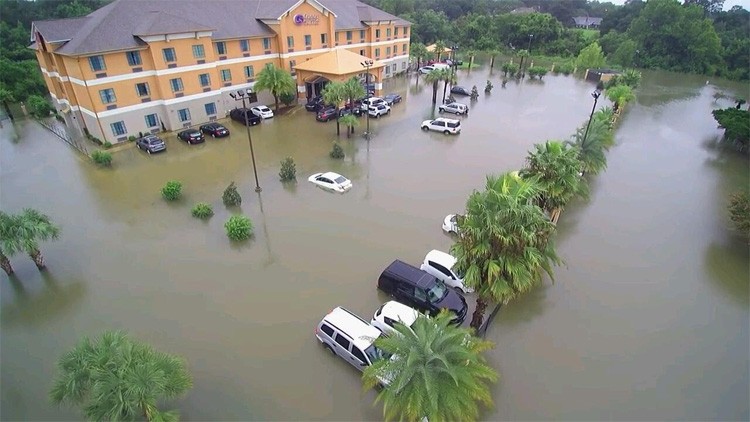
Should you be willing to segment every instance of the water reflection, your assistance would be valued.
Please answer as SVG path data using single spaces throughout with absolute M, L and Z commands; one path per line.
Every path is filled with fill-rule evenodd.
M 61 283 L 51 271 L 41 271 L 41 278 L 44 283 L 40 290 L 30 290 L 15 276 L 8 277 L 16 297 L 11 303 L 4 302 L 0 315 L 4 326 L 13 327 L 17 325 L 28 326 L 40 325 L 57 319 L 74 310 L 76 306 L 86 294 L 86 284 L 81 281 L 76 281 Z

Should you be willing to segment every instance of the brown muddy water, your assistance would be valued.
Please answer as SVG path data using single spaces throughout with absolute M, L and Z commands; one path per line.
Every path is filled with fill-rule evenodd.
M 186 398 L 172 403 L 186 420 L 380 420 L 383 409 L 372 404 L 375 393 L 362 391 L 358 371 L 325 353 L 313 335 L 314 326 L 328 310 L 340 304 L 368 319 L 386 297 L 374 289 L 377 276 L 395 257 L 418 264 L 429 249 L 449 249 L 452 240 L 439 229 L 444 215 L 461 210 L 470 191 L 483 187 L 485 174 L 519 169 L 533 143 L 567 137 L 589 117 L 592 84 L 569 77 L 553 76 L 500 88 L 499 73 L 482 69 L 460 74 L 461 85 L 482 87 L 489 76 L 496 86 L 489 97 L 482 93 L 463 122 L 463 134 L 453 137 L 419 131 L 419 122 L 434 115 L 430 87 L 407 77 L 388 81 L 385 88 L 405 97 L 389 117 L 371 121 L 374 137 L 369 143 L 359 136 L 366 126 L 363 118 L 354 139 L 341 138 L 348 158 L 340 162 L 328 158 L 336 124 L 315 122 L 312 114 L 301 110 L 252 127 L 262 192 L 256 195 L 244 128 L 228 122 L 233 136 L 190 147 L 168 135 L 168 153 L 150 157 L 133 148 L 114 154 L 114 169 L 97 169 L 37 124 L 26 121 L 0 129 L 0 199 L 5 212 L 32 206 L 51 215 L 64 228 L 61 240 L 43 246 L 50 271 L 40 274 L 26 256 L 13 257 L 17 278 L 0 277 L 1 416 L 3 420 L 81 419 L 78 410 L 50 405 L 47 397 L 57 358 L 81 337 L 117 328 L 187 360 L 195 385 Z M 748 87 L 683 75 L 648 71 L 634 103 L 621 121 L 607 171 L 591 180 L 591 198 L 574 204 L 562 215 L 557 247 L 566 264 L 556 270 L 556 279 L 501 310 L 487 335 L 497 345 L 487 356 L 502 378 L 493 388 L 495 407 L 482 414 L 486 420 L 544 420 L 749 419 L 748 245 L 731 231 L 725 207 L 729 193 L 748 186 L 748 159 L 717 146 L 719 133 L 709 111 L 733 104 L 713 97 L 717 89 L 747 97 Z M 255 238 L 241 245 L 228 242 L 222 226 L 231 213 L 220 203 L 222 190 L 235 180 L 243 197 L 242 212 L 254 220 Z M 324 170 L 338 171 L 353 180 L 354 188 L 345 195 L 329 194 L 306 182 L 307 175 Z M 298 184 L 284 187 L 278 180 L 279 160 L 291 154 L 297 163 Z M 176 204 L 166 204 L 158 191 L 170 179 L 183 181 L 185 196 Z M 199 200 L 212 203 L 217 214 L 206 223 L 191 218 L 190 207 Z

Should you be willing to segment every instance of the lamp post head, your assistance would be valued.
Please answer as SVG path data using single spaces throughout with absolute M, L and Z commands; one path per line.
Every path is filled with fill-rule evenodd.
M 373 60 L 365 60 L 360 64 L 364 67 L 367 68 L 371 67 L 374 63 Z
M 248 96 L 253 93 L 252 89 L 251 88 L 247 88 L 245 91 Z
M 230 92 L 229 94 L 231 98 L 232 98 L 236 100 L 237 98 L 235 94 L 236 93 L 232 93 Z
M 600 97 L 601 93 L 601 91 L 597 89 L 598 90 L 595 90 L 591 93 L 592 97 L 596 100 Z

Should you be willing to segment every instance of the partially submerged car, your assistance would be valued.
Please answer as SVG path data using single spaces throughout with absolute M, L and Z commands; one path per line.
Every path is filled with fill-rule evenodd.
M 352 183 L 349 179 L 337 173 L 331 172 L 325 172 L 323 173 L 318 173 L 311 175 L 308 179 L 308 181 L 322 188 L 336 192 L 343 193 L 352 188 Z

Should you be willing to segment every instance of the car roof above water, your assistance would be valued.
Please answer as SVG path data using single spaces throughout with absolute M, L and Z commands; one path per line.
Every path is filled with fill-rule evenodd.
M 433 276 L 427 273 L 422 270 L 400 260 L 395 260 L 383 271 L 393 274 L 415 286 L 422 288 L 427 288 L 437 283 L 437 279 Z
M 335 308 L 327 315 L 322 320 L 334 326 L 339 330 L 351 337 L 356 346 L 363 350 L 370 346 L 380 334 L 379 330 L 355 314 L 345 308 L 339 306 Z

